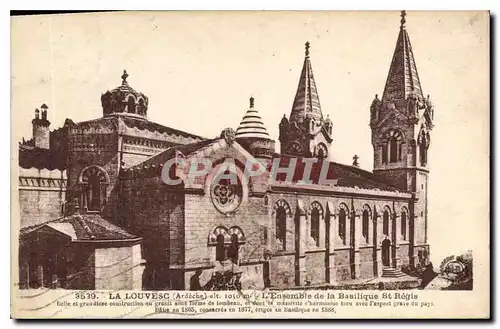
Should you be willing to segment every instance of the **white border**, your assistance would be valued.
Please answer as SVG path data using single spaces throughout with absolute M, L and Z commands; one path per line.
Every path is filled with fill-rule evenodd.
M 118 0 L 108 1 L 88 0 L 84 2 L 76 1 L 46 0 L 42 1 L 30 0 L 18 0 L 14 2 L 6 1 L 1 2 L 2 11 L 1 29 L 2 49 L 1 53 L 2 83 L 3 100 L 0 139 L 3 143 L 0 180 L 3 184 L 0 200 L 3 220 L 2 239 L 3 246 L 1 250 L 5 266 L 10 258 L 10 231 L 6 222 L 10 222 L 10 183 L 10 153 L 5 151 L 10 149 L 10 80 L 6 80 L 10 73 L 10 18 L 7 10 L 45 10 L 49 9 L 68 10 L 79 10 L 83 7 L 96 10 L 114 10 L 118 9 L 137 10 L 277 10 L 397 10 L 403 9 L 412 10 L 491 10 L 493 15 L 497 14 L 500 1 L 496 0 L 477 0 L 473 1 L 457 0 L 438 1 L 432 0 L 422 0 L 402 3 L 396 0 L 363 1 L 359 0 L 342 1 L 334 2 L 314 0 L 290 0 L 281 2 L 266 0 L 240 1 L 228 0 L 196 1 L 192 0 L 164 3 L 159 1 L 147 0 L 134 1 L 128 0 Z M 0 325 L 10 328 L 19 324 L 10 319 L 10 271 L 4 268 L 1 272 L 2 286 L 1 297 L 2 309 Z M 118 326 L 124 324 L 115 322 L 111 323 L 92 323 L 87 322 L 85 326 L 92 324 L 96 326 Z M 385 326 L 387 323 L 355 323 L 356 326 Z M 276 323 L 263 323 L 259 325 L 273 327 L 288 326 L 288 323 Z M 168 322 L 164 323 L 154 322 L 158 325 L 178 326 L 179 322 Z M 199 325 L 222 325 L 214 322 L 194 322 Z M 500 144 L 495 133 L 494 137 L 496 142 L 495 151 L 500 151 Z M 343 327 L 347 324 L 334 322 L 327 324 L 338 327 Z M 47 328 L 53 325 L 52 323 L 37 323 L 40 327 Z M 495 126 L 500 127 L 500 121 L 498 113 L 494 121 Z M 436 323 L 421 323 L 429 328 L 439 325 Z M 500 204 L 498 194 L 492 204 Z M 496 34 L 492 44 L 498 44 L 498 35 Z M 499 94 L 498 85 L 496 85 L 493 94 Z M 252 321 L 238 325 L 256 325 Z M 411 323 L 393 323 L 400 327 Z M 233 326 L 238 323 L 232 322 L 221 324 Z M 138 326 L 145 324 L 135 322 L 129 324 Z M 497 230 L 493 234 L 498 237 L 498 223 Z M 454 323 L 453 326 L 461 326 L 461 323 Z M 69 325 L 67 321 L 61 325 Z M 498 255 L 497 249 L 494 255 Z M 295 321 L 298 325 L 302 323 Z M 26 45 L 28 51 L 29 45 Z

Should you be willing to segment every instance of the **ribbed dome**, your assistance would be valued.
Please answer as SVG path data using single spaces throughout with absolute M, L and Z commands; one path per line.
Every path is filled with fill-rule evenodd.
M 254 107 L 254 99 L 253 96 L 250 100 L 250 107 L 244 116 L 239 126 L 236 131 L 236 138 L 262 138 L 269 139 L 269 135 L 265 127 L 261 117 L 258 112 Z
M 129 76 L 125 70 L 122 76 L 122 84 L 113 90 L 107 92 L 101 96 L 101 101 L 103 109 L 103 116 L 114 114 L 124 114 L 139 117 L 146 117 L 148 106 L 148 97 L 142 93 L 135 90 L 128 84 L 127 79 Z

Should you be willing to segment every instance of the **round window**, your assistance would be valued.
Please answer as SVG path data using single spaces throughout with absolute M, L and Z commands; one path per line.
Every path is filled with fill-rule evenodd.
M 211 188 L 211 195 L 212 201 L 217 210 L 225 214 L 230 213 L 236 211 L 241 203 L 242 197 L 242 188 L 241 183 L 236 174 L 230 173 L 224 173 L 224 174 L 214 179 Z

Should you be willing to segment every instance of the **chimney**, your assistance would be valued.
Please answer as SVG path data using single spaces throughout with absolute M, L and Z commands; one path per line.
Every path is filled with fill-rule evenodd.
M 45 103 L 41 106 L 42 112 L 41 110 L 41 119 L 39 114 L 40 112 L 38 109 L 35 109 L 35 117 L 32 121 L 33 129 L 33 139 L 35 148 L 44 149 L 50 149 L 50 131 L 49 129 L 50 123 L 47 119 L 47 111 L 48 107 Z

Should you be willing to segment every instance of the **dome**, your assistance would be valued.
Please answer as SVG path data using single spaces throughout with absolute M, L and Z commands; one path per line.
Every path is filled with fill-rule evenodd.
M 103 94 L 101 97 L 101 102 L 103 109 L 103 115 L 106 116 L 114 114 L 121 114 L 133 116 L 146 117 L 148 105 L 148 97 L 130 87 L 127 81 L 128 75 L 125 69 L 122 77 L 122 84 L 116 88 Z
M 260 158 L 272 158 L 275 148 L 273 139 L 271 140 L 260 115 L 254 107 L 254 100 L 253 96 L 250 100 L 250 106 L 236 131 L 235 135 L 236 141 L 255 157 Z
M 236 138 L 248 138 L 248 137 L 269 139 L 269 135 L 265 127 L 261 117 L 257 110 L 254 107 L 254 100 L 253 96 L 250 100 L 250 106 L 243 118 L 239 126 L 236 131 Z

